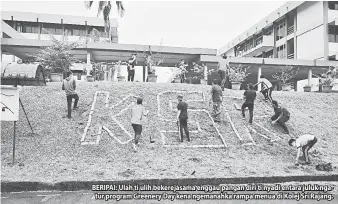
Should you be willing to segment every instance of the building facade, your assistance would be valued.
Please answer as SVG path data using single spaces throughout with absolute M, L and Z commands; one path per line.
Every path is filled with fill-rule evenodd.
M 247 30 L 239 36 L 220 49 L 218 54 L 223 56 L 238 57 L 248 57 L 271 58 L 289 59 L 312 60 L 338 60 L 338 1 L 300 1 L 298 2 L 288 2 Z
M 78 41 L 80 36 L 85 36 L 91 33 L 93 29 L 96 29 L 99 33 L 100 40 L 109 40 L 109 36 L 105 32 L 104 23 L 103 18 L 70 16 L 66 15 L 45 14 L 24 12 L 10 11 L 2 11 L 1 16 L 2 21 L 1 23 L 2 29 L 4 33 L 2 37 L 5 38 L 18 38 L 27 39 L 50 40 L 48 33 L 54 35 L 56 39 L 61 39 L 64 35 L 68 36 L 68 41 Z M 116 19 L 111 19 L 111 32 L 110 41 L 113 43 L 118 43 L 118 24 Z

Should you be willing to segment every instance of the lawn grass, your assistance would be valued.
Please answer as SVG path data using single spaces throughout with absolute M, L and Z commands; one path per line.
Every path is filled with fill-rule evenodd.
M 12 152 L 13 122 L 1 122 L 1 181 L 39 181 L 52 183 L 61 181 L 78 180 L 88 181 L 95 180 L 112 180 L 158 178 L 183 178 L 263 176 L 310 175 L 320 175 L 338 173 L 337 168 L 332 172 L 320 172 L 315 170 L 314 165 L 309 166 L 294 166 L 295 150 L 286 144 L 290 137 L 305 133 L 315 134 L 321 140 L 313 147 L 318 151 L 309 154 L 314 164 L 321 162 L 331 162 L 334 166 L 338 166 L 338 141 L 336 137 L 338 133 L 338 117 L 336 104 L 338 97 L 337 93 L 315 93 L 273 92 L 273 97 L 289 110 L 291 114 L 291 119 L 287 124 L 290 128 L 291 136 L 283 134 L 281 128 L 271 125 L 268 118 L 253 119 L 283 139 L 272 144 L 260 136 L 251 134 L 257 146 L 242 146 L 232 129 L 229 123 L 225 122 L 217 126 L 224 138 L 228 148 L 191 148 L 163 147 L 161 137 L 160 130 L 174 128 L 175 124 L 170 125 L 158 117 L 157 94 L 161 92 L 177 90 L 200 91 L 206 93 L 206 100 L 210 97 L 210 86 L 182 84 L 148 83 L 138 83 L 78 82 L 77 91 L 80 98 L 78 110 L 72 113 L 73 119 L 62 118 L 67 114 L 65 93 L 61 89 L 61 83 L 50 83 L 45 87 L 24 87 L 20 94 L 23 103 L 34 130 L 35 134 L 30 134 L 30 129 L 22 110 L 20 110 L 20 120 L 17 124 L 16 158 L 17 164 L 13 166 L 9 164 L 12 158 Z M 86 125 L 93 98 L 96 91 L 106 91 L 110 93 L 109 106 L 114 105 L 129 94 L 133 94 L 143 97 L 146 109 L 150 110 L 149 125 L 144 127 L 140 147 L 137 153 L 133 153 L 131 144 L 121 144 L 103 132 L 99 145 L 81 145 L 80 141 Z M 212 126 L 212 122 L 205 116 L 194 116 L 194 120 L 199 120 L 205 130 L 203 134 L 191 134 L 191 140 L 205 138 L 202 144 L 223 144 Z M 241 119 L 240 113 L 233 105 L 235 100 L 240 106 L 243 101 L 225 97 L 224 105 L 239 130 L 249 121 Z M 104 102 L 99 100 L 98 105 L 99 112 L 93 118 L 94 122 L 99 120 L 106 121 L 114 133 L 123 140 L 128 139 L 119 128 L 110 123 L 108 111 L 103 108 Z M 255 107 L 255 114 L 260 116 L 272 114 L 272 109 L 265 102 L 257 100 Z M 128 118 L 129 113 L 127 110 L 119 119 L 127 129 L 131 130 Z M 177 102 L 174 94 L 168 94 L 163 97 L 164 104 L 171 100 L 174 108 Z M 243 91 L 225 90 L 224 95 L 242 97 Z M 191 106 L 198 109 L 203 107 L 210 111 L 210 107 L 206 104 L 191 101 Z M 170 144 L 177 144 L 177 135 L 168 134 Z M 113 109 L 114 114 L 130 103 L 126 102 Z M 156 143 L 149 143 L 150 134 Z M 163 110 L 170 111 L 167 105 L 163 105 Z M 90 131 L 95 134 L 97 128 Z M 164 116 L 171 118 L 171 113 Z M 192 100 L 198 96 L 192 95 Z M 205 141 L 209 137 L 210 141 Z

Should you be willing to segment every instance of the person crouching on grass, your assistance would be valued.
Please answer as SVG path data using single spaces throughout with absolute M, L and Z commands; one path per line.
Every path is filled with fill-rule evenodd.
M 295 165 L 299 165 L 298 160 L 299 162 L 299 157 L 302 150 L 303 154 L 303 156 L 305 160 L 306 163 L 304 164 L 310 164 L 308 153 L 309 150 L 316 144 L 318 140 L 314 135 L 309 134 L 306 134 L 302 135 L 295 140 L 296 139 L 290 139 L 289 141 L 289 145 L 292 146 L 296 147 L 298 149 L 297 154 L 296 161 Z
M 244 97 L 245 101 L 242 106 L 241 108 L 243 119 L 245 119 L 245 108 L 248 107 L 250 116 L 249 123 L 250 124 L 252 124 L 253 117 L 254 101 L 256 98 L 256 90 L 255 92 L 254 87 L 252 83 L 248 84 L 248 91 L 247 89 L 244 93 Z
M 72 99 L 74 98 L 75 100 L 73 110 L 77 109 L 77 105 L 79 100 L 79 97 L 75 91 L 76 87 L 76 82 L 73 77 L 72 72 L 68 71 L 67 74 L 67 78 L 63 80 L 62 89 L 63 90 L 65 90 L 67 98 L 67 102 L 68 112 L 67 118 L 71 119 L 71 111 Z
M 187 140 L 188 141 L 190 142 L 189 132 L 187 124 L 188 122 L 188 115 L 187 108 L 188 110 L 188 105 L 187 103 L 183 101 L 183 97 L 184 96 L 180 95 L 177 97 L 178 101 L 177 110 L 178 108 L 177 115 L 177 122 L 179 125 L 180 134 L 181 138 L 181 142 L 183 142 L 183 129 L 185 133 L 186 134 Z
M 131 120 L 132 126 L 134 130 L 135 136 L 133 146 L 133 148 L 135 152 L 137 151 L 136 147 L 138 144 L 142 131 L 142 122 L 147 115 L 148 115 L 149 111 L 146 111 L 143 105 L 142 104 L 143 101 L 142 98 L 138 98 L 137 100 L 137 104 L 136 104 L 132 107 L 131 116 Z
M 275 115 L 271 117 L 272 123 L 273 124 L 277 123 L 276 122 L 284 129 L 285 133 L 285 134 L 289 134 L 289 131 L 286 125 L 285 124 L 290 118 L 290 114 L 288 110 L 286 108 L 279 106 L 277 101 L 273 100 L 272 102 L 272 106 L 274 110 L 275 114 Z

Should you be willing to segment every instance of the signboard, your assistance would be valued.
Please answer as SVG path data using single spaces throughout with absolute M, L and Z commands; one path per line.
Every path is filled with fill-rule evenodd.
M 1 106 L 1 121 L 18 121 L 19 119 L 19 90 L 17 87 L 1 86 L 0 102 Z

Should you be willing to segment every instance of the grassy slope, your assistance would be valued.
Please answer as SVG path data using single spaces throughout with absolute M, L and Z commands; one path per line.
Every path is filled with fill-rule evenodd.
M 78 84 L 78 91 L 80 98 L 80 109 L 73 113 L 73 120 L 62 118 L 66 113 L 66 105 L 65 94 L 61 89 L 61 83 L 51 83 L 46 87 L 25 87 L 20 94 L 34 129 L 37 134 L 33 135 L 29 134 L 30 130 L 21 109 L 17 132 L 17 162 L 21 164 L 13 166 L 7 164 L 11 161 L 12 151 L 12 138 L 13 124 L 8 122 L 1 122 L 1 165 L 2 181 L 35 181 L 54 182 L 72 180 L 102 180 L 152 178 L 222 177 L 289 175 L 309 175 L 337 173 L 337 169 L 330 173 L 315 171 L 314 166 L 304 167 L 294 167 L 295 150 L 287 146 L 288 136 L 281 133 L 281 129 L 271 126 L 267 119 L 259 121 L 284 139 L 272 145 L 257 135 L 252 135 L 258 146 L 240 146 L 240 142 L 226 122 L 219 127 L 228 145 L 228 149 L 191 149 L 163 148 L 160 141 L 160 135 L 157 127 L 166 127 L 166 124 L 158 120 L 156 97 L 157 93 L 168 90 L 199 90 L 209 94 L 209 86 L 181 84 L 121 83 L 88 83 L 84 82 Z M 131 144 L 121 145 L 104 133 L 99 145 L 81 146 L 80 140 L 88 118 L 87 114 L 96 90 L 110 91 L 110 105 L 114 104 L 130 93 L 143 96 L 146 108 L 151 111 L 149 126 L 145 127 L 141 142 L 141 147 L 137 154 L 133 153 Z M 337 131 L 338 116 L 336 106 L 338 94 L 280 92 L 274 92 L 273 97 L 290 110 L 292 115 L 288 125 L 293 134 L 310 133 L 317 135 L 321 140 L 315 147 L 320 154 L 312 154 L 313 162 L 317 163 L 321 161 L 332 162 L 334 166 L 338 166 Z M 246 124 L 241 119 L 238 111 L 234 110 L 233 99 L 226 99 L 224 104 L 228 110 L 235 124 Z M 265 102 L 258 101 L 255 108 L 256 115 L 272 114 L 272 110 L 267 107 Z M 242 91 L 227 90 L 224 95 L 231 96 L 242 96 Z M 157 142 L 153 144 L 148 143 L 150 133 Z M 209 126 L 211 121 L 205 121 Z M 213 132 L 210 137 L 216 137 Z M 194 170 L 196 174 L 191 175 Z M 221 144 L 220 139 L 217 144 Z

